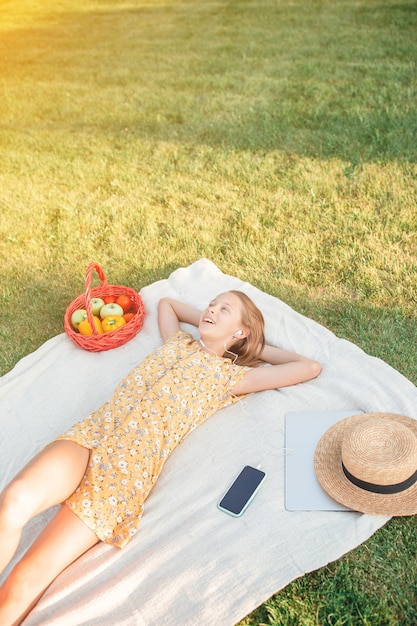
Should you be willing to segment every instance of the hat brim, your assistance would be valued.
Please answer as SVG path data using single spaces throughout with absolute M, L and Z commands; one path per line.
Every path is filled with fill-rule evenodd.
M 339 421 L 326 431 L 317 444 L 314 457 L 314 467 L 317 478 L 321 486 L 333 499 L 351 509 L 365 513 L 392 516 L 402 516 L 413 515 L 417 513 L 417 483 L 399 493 L 386 495 L 370 492 L 353 485 L 345 475 L 342 468 L 341 455 L 342 441 L 347 429 L 365 419 L 377 418 L 397 421 L 411 429 L 417 438 L 417 420 L 409 417 L 397 414 L 376 412 L 377 413 L 364 413 L 348 417 Z

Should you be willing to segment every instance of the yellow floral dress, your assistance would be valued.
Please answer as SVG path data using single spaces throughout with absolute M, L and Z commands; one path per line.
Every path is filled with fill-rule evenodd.
M 216 411 L 237 400 L 230 391 L 250 368 L 235 365 L 231 361 L 203 351 L 189 333 L 179 331 L 135 368 L 120 382 L 109 400 L 98 409 L 58 438 L 71 440 L 91 450 L 88 468 L 77 489 L 66 501 L 71 510 L 103 541 L 119 547 L 125 546 L 137 530 L 144 508 L 144 502 L 156 481 L 169 454 L 186 436 Z

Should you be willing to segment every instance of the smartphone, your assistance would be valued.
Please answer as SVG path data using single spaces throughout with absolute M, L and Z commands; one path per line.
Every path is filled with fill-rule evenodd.
M 263 471 L 251 466 L 245 466 L 229 488 L 218 504 L 219 509 L 235 517 L 242 515 L 254 497 L 266 475 Z

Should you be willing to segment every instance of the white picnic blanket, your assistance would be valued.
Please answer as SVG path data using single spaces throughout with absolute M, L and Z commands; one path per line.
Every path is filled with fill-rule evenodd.
M 1 461 L 0 488 L 45 444 L 106 399 L 120 378 L 161 342 L 156 319 L 157 302 L 162 295 L 177 297 L 202 308 L 214 295 L 232 288 L 244 290 L 261 308 L 265 317 L 268 342 L 318 359 L 324 367 L 319 379 L 282 390 L 261 392 L 219 412 L 186 439 L 169 459 L 161 477 L 147 501 L 139 532 L 124 550 L 99 543 L 58 577 L 26 619 L 23 625 L 74 626 L 170 626 L 231 626 L 292 580 L 335 560 L 371 536 L 388 518 L 348 512 L 287 512 L 284 507 L 284 416 L 289 411 L 357 408 L 367 411 L 391 411 L 417 418 L 417 389 L 410 381 L 379 359 L 367 355 L 355 345 L 337 337 L 321 325 L 297 313 L 280 300 L 220 271 L 211 261 L 202 258 L 191 265 L 174 271 L 170 277 L 141 289 L 147 315 L 142 331 L 124 347 L 100 353 L 91 353 L 76 347 L 64 333 L 51 339 L 0 379 Z M 235 519 L 218 510 L 215 503 L 244 464 L 261 465 L 268 475 L 257 497 L 242 517 Z M 32 521 L 26 529 L 18 552 L 19 556 L 54 512 L 49 510 Z

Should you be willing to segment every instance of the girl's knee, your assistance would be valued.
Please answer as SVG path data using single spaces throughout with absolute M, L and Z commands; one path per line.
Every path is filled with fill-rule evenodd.
M 28 490 L 22 481 L 16 479 L 8 485 L 0 495 L 0 526 L 2 530 L 11 529 L 21 529 L 32 516 L 31 511 L 33 507 L 33 494 L 28 493 Z

